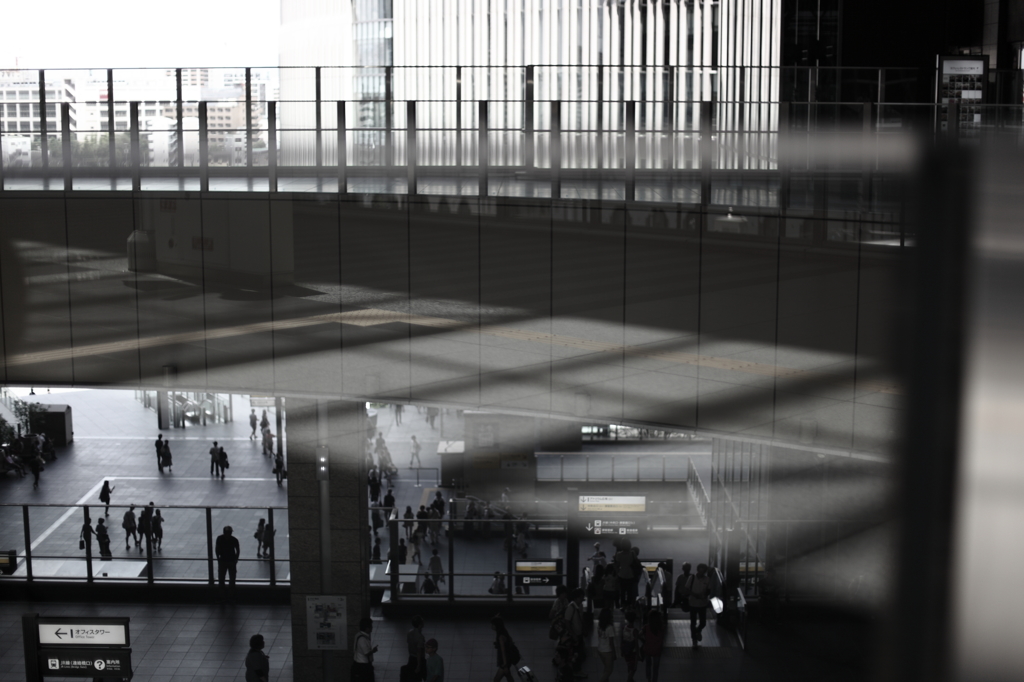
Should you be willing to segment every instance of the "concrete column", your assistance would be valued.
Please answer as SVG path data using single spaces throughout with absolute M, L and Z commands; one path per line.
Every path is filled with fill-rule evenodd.
M 291 557 L 292 619 L 294 679 L 312 682 L 346 679 L 352 659 L 351 645 L 360 618 L 370 613 L 368 576 L 369 556 L 364 454 L 365 432 L 365 403 L 334 400 L 317 400 L 288 398 L 288 471 L 289 541 Z M 342 651 L 312 651 L 307 647 L 306 596 L 323 594 L 347 597 L 347 637 Z M 316 480 L 316 456 L 325 446 L 327 450 L 330 480 Z M 329 519 L 329 532 L 324 532 L 324 519 Z

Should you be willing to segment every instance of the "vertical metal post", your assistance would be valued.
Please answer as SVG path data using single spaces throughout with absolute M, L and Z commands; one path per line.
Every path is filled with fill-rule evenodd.
M 394 112 L 393 105 L 394 94 L 393 81 L 394 70 L 392 66 L 387 66 L 385 72 L 385 162 L 388 167 L 394 166 L 394 155 L 392 134 L 393 128 L 393 116 Z
M 611 455 L 611 481 L 614 482 L 615 480 L 615 455 Z
M 278 192 L 277 171 L 277 165 L 278 161 L 277 152 L 277 101 L 272 102 L 268 102 L 268 176 L 269 192 Z
M 176 165 L 180 168 L 184 167 L 185 155 L 185 145 L 183 125 L 183 94 L 182 71 L 181 67 L 175 69 L 176 91 L 176 135 L 178 150 Z M 182 189 L 184 180 L 183 175 L 179 174 L 179 189 Z
M 959 104 L 956 100 L 952 100 L 947 106 L 947 132 L 949 139 L 956 141 L 959 137 Z
M 625 180 L 625 199 L 628 203 L 636 200 L 635 184 L 636 142 L 636 103 L 628 100 L 625 104 L 625 133 L 624 156 Z
M 342 101 L 337 101 L 337 150 L 338 172 L 338 192 L 343 194 L 347 192 L 347 134 L 346 111 L 346 102 Z
M 456 67 L 456 117 L 455 126 L 456 130 L 455 141 L 455 166 L 459 167 L 463 164 L 462 153 L 462 66 Z
M 321 67 L 317 66 L 315 70 L 315 164 L 318 170 L 317 172 L 318 184 L 320 179 L 320 174 L 319 170 L 323 164 L 322 122 Z
M 551 200 L 561 199 L 561 175 L 560 171 L 562 163 L 561 115 L 561 101 L 551 101 L 550 106 L 551 127 L 550 136 L 549 153 L 551 180 Z
M 86 566 L 87 583 L 92 583 L 94 578 L 92 567 L 92 554 L 91 550 L 92 544 L 92 537 L 85 537 Z M 84 524 L 90 524 L 90 517 L 88 505 L 83 507 L 84 520 Z
M 61 129 L 62 151 L 62 163 L 64 179 L 64 191 L 71 191 L 72 187 L 72 180 L 71 171 L 72 165 L 70 119 L 70 104 L 64 101 L 60 106 Z
M 247 168 L 251 169 L 253 165 L 253 131 L 252 108 L 251 68 L 245 67 L 245 87 L 246 109 L 246 164 Z M 252 178 L 251 171 L 247 176 L 251 185 Z
M 199 145 L 200 167 L 200 192 L 209 192 L 209 158 L 208 149 L 209 145 L 208 136 L 208 103 L 204 101 L 198 103 L 199 123 Z
M 779 161 L 780 183 L 778 202 L 779 209 L 784 218 L 790 202 L 791 172 L 791 161 Z M 789 102 L 782 102 L 779 107 L 779 115 L 777 149 L 781 152 L 783 147 L 788 144 L 793 104 Z M 776 156 L 781 157 L 782 153 Z
M 130 148 L 132 187 L 133 192 L 141 189 L 140 165 L 141 166 L 139 106 L 139 102 L 130 102 L 130 118 L 129 122 L 130 132 Z
M 407 127 L 406 132 L 406 154 L 407 176 L 407 194 L 412 195 L 417 194 L 416 174 L 417 154 L 416 107 L 416 101 L 407 101 L 406 106 Z
M 270 538 L 270 574 L 269 578 L 271 587 L 276 586 L 276 537 L 277 527 L 274 521 L 274 512 L 273 508 L 268 508 L 268 521 L 273 531 Z
M 23 527 L 25 547 L 26 569 L 26 580 L 33 581 L 31 536 L 30 529 L 30 514 L 28 505 L 23 505 Z
M 147 584 L 154 584 L 153 556 L 152 549 L 152 534 L 151 529 L 152 517 L 150 517 L 150 524 L 147 531 L 144 535 L 146 551 L 146 562 Z
M 701 205 L 707 207 L 711 202 L 711 174 L 713 157 L 712 132 L 713 101 L 701 101 L 700 106 L 700 166 L 701 188 Z
M 479 169 L 478 180 L 479 184 L 478 191 L 478 195 L 481 201 L 488 196 L 488 150 L 488 115 L 489 109 L 487 100 L 478 102 L 478 157 Z
M 535 111 L 534 107 L 535 101 L 535 67 L 531 65 L 525 68 L 525 103 L 524 120 L 525 130 L 525 145 L 524 164 L 527 169 L 535 168 L 535 126 L 534 117 Z
M 448 601 L 453 603 L 455 599 L 454 580 L 454 546 L 455 530 L 453 524 L 456 514 L 453 500 L 449 500 L 449 520 L 447 525 L 448 535 Z
M 276 446 L 278 455 L 283 455 L 284 451 L 283 448 L 284 436 L 283 432 L 284 410 L 284 399 L 280 396 L 275 396 L 275 427 L 277 431 L 277 441 Z
M 605 124 L 604 117 L 605 112 L 604 101 L 604 75 L 606 70 L 603 66 L 599 66 L 597 72 L 597 89 L 598 93 L 597 110 L 597 146 L 596 163 L 598 170 L 603 170 L 605 166 L 604 129 Z M 599 179 L 603 176 L 599 174 Z
M 512 603 L 514 588 L 514 571 L 513 554 L 515 550 L 514 526 L 515 520 L 504 520 L 504 526 L 506 542 L 508 547 L 507 552 L 506 581 L 506 601 Z
M 874 165 L 872 155 L 866 154 L 862 166 L 861 191 L 861 211 L 870 211 L 872 190 L 872 171 Z M 871 102 L 864 102 L 863 106 L 862 119 L 862 130 L 863 138 L 862 149 L 867 150 L 873 149 L 871 137 L 872 133 L 872 106 Z
M 675 108 L 676 104 L 674 95 L 676 72 L 675 67 L 669 65 L 665 70 L 665 85 L 663 91 L 663 97 L 662 138 L 663 142 L 662 155 L 662 167 L 668 169 L 675 168 L 675 153 L 676 149 L 675 138 Z
M 108 110 L 107 110 L 109 166 L 111 170 L 111 176 L 112 190 L 116 181 L 116 173 L 115 169 L 117 165 L 116 148 L 116 138 L 115 131 L 116 127 L 115 118 L 115 109 L 114 92 L 113 69 L 107 69 L 107 100 Z
M 47 101 L 45 91 L 45 70 L 41 68 L 38 72 L 38 93 L 40 144 L 41 161 L 43 170 L 48 169 L 49 165 L 48 158 L 48 139 L 47 135 L 48 129 L 47 123 L 46 108 Z
M 212 518 L 212 508 L 206 507 L 205 511 L 207 550 L 208 578 L 209 585 L 212 587 L 214 584 L 214 548 Z

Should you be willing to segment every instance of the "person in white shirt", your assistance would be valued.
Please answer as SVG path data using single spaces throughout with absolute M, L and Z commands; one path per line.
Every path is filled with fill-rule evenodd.
M 598 625 L 598 653 L 603 665 L 601 676 L 598 682 L 608 682 L 613 671 L 615 658 L 618 658 L 619 652 L 618 642 L 611 608 L 605 606 L 599 614 Z
M 355 637 L 354 648 L 354 654 L 350 678 L 354 682 L 374 682 L 373 656 L 378 650 L 378 646 L 371 646 L 370 634 L 372 630 L 372 620 L 366 616 L 360 620 L 359 626 L 360 630 Z

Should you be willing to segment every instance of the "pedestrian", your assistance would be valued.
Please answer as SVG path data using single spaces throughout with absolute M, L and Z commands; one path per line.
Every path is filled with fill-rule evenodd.
M 269 657 L 263 651 L 265 644 L 265 640 L 261 634 L 255 634 L 249 639 L 250 649 L 245 659 L 245 682 L 268 682 L 269 678 Z M 223 585 L 223 577 L 221 583 Z
M 41 456 L 37 454 L 29 457 L 28 464 L 34 478 L 33 487 L 34 491 L 38 489 L 40 480 L 40 474 L 44 469 L 45 465 Z
M 161 466 L 165 468 L 170 472 L 172 472 L 172 455 L 169 443 L 170 442 L 165 440 L 160 453 L 161 461 Z
M 607 566 L 602 568 L 603 572 L 601 588 L 604 604 L 610 607 L 615 607 L 620 591 L 619 580 L 613 566 Z
M 420 615 L 414 615 L 411 621 L 412 627 L 407 634 L 407 643 L 408 659 L 406 673 L 407 679 L 402 682 L 410 682 L 424 679 L 426 671 L 425 666 L 425 640 L 422 630 L 424 626 L 424 620 Z
M 261 430 L 268 429 L 270 428 L 270 422 L 265 408 L 262 412 L 262 416 L 260 422 L 260 426 Z
M 155 508 L 153 500 L 148 505 L 143 508 L 139 517 L 138 528 L 140 539 L 139 548 L 141 553 L 143 548 L 141 543 L 143 539 L 151 539 L 152 527 L 151 522 Z
M 404 405 L 400 404 L 395 404 L 394 407 L 395 419 L 396 425 L 402 425 L 402 420 Z
M 425 642 L 426 664 L 426 682 L 444 682 L 444 665 L 442 657 L 437 654 L 438 644 L 436 639 L 431 638 Z
M 408 558 L 408 548 L 404 539 L 399 540 L 398 556 L 398 560 L 399 564 L 404 565 Z
M 653 609 L 648 615 L 647 622 L 643 629 L 643 654 L 645 665 L 645 674 L 647 682 L 657 682 L 665 635 L 665 629 L 661 612 Z
M 411 437 L 412 442 L 411 447 L 411 455 L 409 468 L 413 468 L 415 462 L 415 467 L 422 467 L 420 456 L 422 446 L 414 434 Z
M 428 527 L 429 513 L 424 505 L 420 505 L 419 510 L 416 515 L 417 522 L 414 534 L 418 534 L 422 537 L 426 536 L 428 532 Z
M 429 573 L 424 573 L 423 580 L 420 590 L 421 593 L 426 594 L 435 594 L 439 592 L 437 584 L 432 578 Z
M 587 560 L 593 563 L 595 571 L 598 565 L 605 566 L 607 563 L 607 554 L 601 550 L 601 546 L 599 542 L 594 542 L 594 548 L 595 552 Z
M 256 440 L 256 433 L 259 420 L 256 414 L 255 408 L 251 408 L 251 412 L 249 416 L 249 421 L 251 429 L 250 440 Z
M 619 655 L 613 615 L 611 607 L 606 606 L 600 610 L 598 621 L 598 654 L 602 662 L 602 672 L 599 682 L 609 682 L 614 666 L 614 662 Z
M 87 517 L 83 524 L 80 536 L 80 550 L 86 550 L 88 557 L 91 553 L 92 536 L 96 533 Z
M 434 499 L 431 503 L 431 506 L 437 509 L 440 517 L 443 517 L 445 512 L 445 503 L 443 497 L 442 491 L 436 491 Z
M 220 470 L 220 478 L 223 480 L 225 477 L 225 471 L 229 468 L 229 464 L 228 457 L 222 445 L 218 452 L 218 462 Z
M 163 437 L 162 433 L 158 433 L 158 437 L 154 443 L 158 468 L 161 474 L 163 473 L 163 467 L 161 458 L 163 445 Z
M 104 480 L 99 496 L 100 501 L 105 505 L 105 512 L 104 516 L 109 516 L 109 507 L 111 494 L 115 488 L 110 486 L 109 481 Z
M 630 608 L 633 600 L 630 600 L 630 589 L 633 584 L 633 560 L 634 556 L 631 550 L 631 544 L 627 538 L 618 544 L 618 550 L 613 557 L 613 561 L 614 569 L 618 578 L 619 590 L 619 605 L 623 608 Z
M 675 593 L 673 606 L 678 606 L 684 613 L 688 613 L 690 609 L 689 604 L 689 600 L 690 590 L 689 581 L 691 577 L 691 564 L 685 561 L 682 565 L 680 574 L 675 581 Z
M 263 545 L 264 549 L 263 558 L 271 558 L 274 553 L 274 541 L 276 533 L 276 530 L 273 526 L 273 522 L 269 520 L 264 529 L 263 538 Z
M 412 511 L 411 506 L 407 506 L 403 518 L 403 526 L 405 533 L 406 539 L 411 538 L 413 529 L 414 522 L 412 521 L 415 517 Z
M 634 682 L 634 677 L 637 667 L 639 653 L 640 637 L 640 631 L 636 625 L 636 620 L 637 616 L 635 611 L 630 610 L 625 613 L 625 622 L 623 626 L 621 638 L 621 652 L 627 666 L 627 675 L 626 682 Z
M 372 563 L 381 563 L 381 538 L 377 536 L 374 540 L 374 545 L 372 549 L 372 553 L 371 560 Z
M 427 407 L 427 421 L 432 429 L 436 428 L 435 423 L 436 417 L 438 416 L 439 412 L 438 408 L 434 407 Z
M 212 447 L 209 449 L 210 461 L 210 475 L 214 476 L 218 476 L 221 474 L 220 465 L 220 452 L 217 441 L 213 441 Z
M 228 575 L 230 580 L 230 586 L 234 587 L 237 573 L 237 564 L 240 554 L 240 547 L 237 538 L 233 537 L 233 530 L 231 526 L 224 526 L 223 534 L 217 537 L 215 545 L 215 552 L 218 562 L 219 585 L 223 588 L 225 584 L 225 576 Z
M 383 436 L 382 432 L 379 431 L 375 443 L 374 451 L 379 457 L 385 447 L 385 440 Z
M 273 443 L 274 435 L 268 426 L 262 429 L 262 450 L 264 455 L 269 456 L 273 456 L 274 452 L 274 441 Z
M 707 574 L 708 566 L 702 563 L 697 566 L 696 575 L 690 577 L 687 584 L 689 588 L 688 598 L 690 614 L 690 624 L 692 647 L 697 649 L 702 638 L 702 631 L 706 626 L 706 618 L 707 608 L 710 603 L 711 581 Z
M 257 528 L 254 534 L 254 537 L 257 541 L 257 558 L 261 558 L 266 521 L 260 517 Z
M 128 511 L 126 511 L 123 517 L 122 527 L 126 533 L 126 550 L 131 550 L 129 538 L 134 539 L 136 547 L 140 546 L 140 541 L 137 532 L 136 516 L 134 512 L 135 508 L 135 504 L 131 504 Z
M 282 451 L 275 454 L 275 465 L 273 473 L 275 473 L 278 486 L 281 486 L 286 473 L 284 457 Z
M 100 518 L 97 522 L 95 533 L 97 540 L 101 557 L 106 560 L 112 559 L 112 553 L 110 547 L 110 538 L 108 530 L 106 526 L 104 518 Z
M 163 528 L 164 517 L 162 517 L 160 509 L 156 509 L 150 523 L 151 523 L 152 539 L 154 550 L 158 551 L 162 550 Z
M 518 664 L 520 657 L 519 651 L 507 630 L 503 620 L 500 616 L 496 616 L 491 619 L 492 629 L 495 633 L 495 639 L 494 646 L 496 650 L 497 669 L 492 682 L 498 682 L 505 677 L 509 682 L 514 682 L 511 672 L 512 667 Z
M 499 571 L 494 571 L 492 583 L 488 589 L 488 593 L 496 595 L 506 593 L 507 589 L 505 582 L 504 574 Z
M 582 603 L 585 595 L 584 588 L 575 588 L 569 595 L 570 602 L 566 608 L 564 618 L 566 625 L 565 634 L 560 643 L 569 649 L 574 669 L 579 669 L 585 656 L 586 650 L 584 638 L 584 612 Z
M 392 510 L 395 506 L 395 498 L 393 492 L 393 488 L 388 488 L 383 500 L 382 506 L 385 507 L 388 518 L 390 518 Z
M 371 509 L 371 519 L 372 529 L 374 537 L 378 537 L 378 531 L 384 524 L 379 508 L 375 507 Z
M 379 647 L 371 645 L 372 619 L 364 616 L 359 623 L 359 631 L 356 635 L 353 648 L 354 652 L 350 673 L 350 682 L 374 682 L 373 657 Z
M 428 563 L 427 569 L 433 578 L 434 582 L 438 584 L 444 581 L 443 572 L 444 572 L 441 558 L 437 549 L 434 549 Z
M 436 507 L 432 506 L 428 512 L 428 527 L 432 546 L 436 547 L 440 533 L 440 528 L 441 524 L 440 515 Z
M 368 478 L 368 485 L 370 500 L 373 505 L 379 504 L 381 488 L 380 482 L 373 471 L 371 471 Z

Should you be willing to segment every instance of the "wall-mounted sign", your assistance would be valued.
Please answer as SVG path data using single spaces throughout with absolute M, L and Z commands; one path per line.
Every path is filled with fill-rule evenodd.
M 309 650 L 342 650 L 347 649 L 347 598 L 343 596 L 337 596 L 315 595 L 306 597 L 307 611 L 307 645 Z
M 40 645 L 49 646 L 84 647 L 92 646 L 113 647 L 122 647 L 130 645 L 128 626 L 128 618 L 84 618 L 38 618 L 37 625 Z
M 562 584 L 562 559 L 551 559 L 549 560 L 525 561 L 515 561 L 514 566 L 514 584 L 521 586 L 556 586 Z
M 975 127 L 981 123 L 981 106 L 985 101 L 988 78 L 988 55 L 977 56 L 939 56 L 938 63 L 936 101 L 940 104 L 958 103 L 958 121 L 961 129 Z M 940 127 L 945 130 L 948 124 L 948 108 L 939 107 Z
M 132 678 L 131 649 L 107 649 L 103 650 L 77 649 L 53 649 L 38 652 L 39 672 L 45 677 L 87 677 L 107 679 Z
M 633 513 L 638 512 L 646 512 L 646 496 L 606 496 L 580 495 L 578 508 L 580 513 L 587 513 L 600 512 L 604 513 L 627 512 Z
M 525 454 L 509 454 L 504 453 L 500 454 L 501 466 L 502 469 L 529 469 L 529 456 Z

